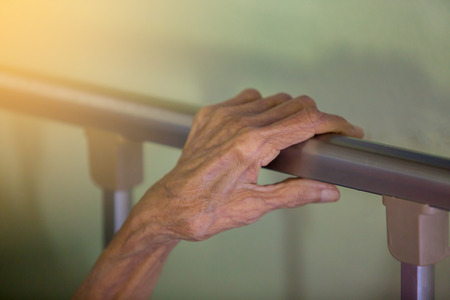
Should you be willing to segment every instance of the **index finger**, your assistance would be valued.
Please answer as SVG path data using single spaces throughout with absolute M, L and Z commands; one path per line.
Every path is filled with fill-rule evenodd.
M 306 108 L 288 117 L 271 124 L 268 129 L 274 139 L 273 140 L 278 142 L 278 147 L 280 150 L 290 146 L 301 142 L 318 134 L 331 133 L 336 133 L 348 136 L 360 138 L 364 137 L 364 132 L 360 127 L 352 125 L 343 117 L 331 114 L 324 113 L 312 107 L 306 107 Z

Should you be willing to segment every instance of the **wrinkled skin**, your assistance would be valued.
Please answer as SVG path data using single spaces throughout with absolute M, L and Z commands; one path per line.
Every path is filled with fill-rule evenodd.
M 364 134 L 360 128 L 352 125 L 341 117 L 320 112 L 312 99 L 306 96 L 293 98 L 285 93 L 264 98 L 255 90 L 250 89 L 225 102 L 203 108 L 195 116 L 191 131 L 176 167 L 147 191 L 135 206 L 127 220 L 100 258 L 74 298 L 104 298 L 144 299 L 149 297 L 169 253 L 180 240 L 201 241 L 226 230 L 254 223 L 265 214 L 276 209 L 297 207 L 314 202 L 330 202 L 339 200 L 339 191 L 335 186 L 307 179 L 292 178 L 272 185 L 257 185 L 259 170 L 272 161 L 282 149 L 306 140 L 317 134 L 332 132 L 361 138 Z

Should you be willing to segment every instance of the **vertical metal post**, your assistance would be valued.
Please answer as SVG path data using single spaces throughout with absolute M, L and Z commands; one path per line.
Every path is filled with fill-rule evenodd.
M 430 300 L 434 299 L 434 265 L 420 266 L 405 263 L 401 263 L 401 300 Z
M 131 190 L 113 190 L 103 189 L 103 214 L 104 246 L 105 248 L 109 243 L 114 235 L 120 228 L 124 222 L 128 215 L 130 211 L 132 202 L 132 194 Z
M 450 255 L 450 249 L 448 246 L 448 230 L 449 218 L 448 211 L 431 207 L 426 204 L 422 204 L 387 196 L 383 196 L 383 203 L 386 207 L 388 243 L 389 250 L 392 256 L 401 262 L 401 300 L 429 300 L 434 299 L 434 264 L 438 263 Z
M 91 129 L 86 129 L 87 134 L 91 176 L 94 182 L 103 189 L 103 238 L 105 248 L 109 243 L 114 235 L 121 227 L 130 212 L 132 201 L 132 188 L 142 181 L 143 173 L 143 157 L 142 142 L 131 140 L 119 134 Z

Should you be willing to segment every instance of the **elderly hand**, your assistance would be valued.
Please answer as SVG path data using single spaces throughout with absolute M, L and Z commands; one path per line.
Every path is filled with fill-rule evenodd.
M 285 93 L 263 98 L 256 90 L 246 90 L 228 101 L 201 109 L 196 116 L 180 159 L 174 169 L 147 191 L 141 200 L 136 204 L 122 228 L 102 255 L 88 278 L 79 291 L 79 295 L 88 296 L 89 286 L 95 283 L 97 291 L 96 297 L 102 295 L 106 298 L 120 296 L 135 298 L 145 297 L 150 294 L 167 256 L 179 240 L 203 240 L 223 231 L 253 223 L 266 213 L 279 208 L 295 207 L 314 202 L 327 202 L 339 200 L 339 192 L 335 186 L 311 180 L 297 178 L 270 185 L 257 185 L 259 170 L 272 161 L 282 149 L 306 140 L 317 134 L 332 132 L 357 137 L 363 137 L 363 130 L 352 125 L 341 117 L 320 112 L 312 99 L 306 96 L 293 98 Z M 114 278 L 115 282 L 108 285 L 108 279 Z
M 312 99 L 306 96 L 293 98 L 285 94 L 278 94 L 264 99 L 256 90 L 245 90 L 234 98 L 222 103 L 201 109 L 194 119 L 193 126 L 179 161 L 175 168 L 149 191 L 138 204 L 134 213 L 138 215 L 142 214 L 140 227 L 145 227 L 150 222 L 157 222 L 168 238 L 190 240 L 203 240 L 223 231 L 255 222 L 263 215 L 275 209 L 286 207 L 296 207 L 312 202 L 326 202 L 339 200 L 339 190 L 333 185 L 305 179 L 290 179 L 277 184 L 260 186 L 257 181 L 259 171 L 276 157 L 282 149 L 306 140 L 317 134 L 333 132 L 362 138 L 362 130 L 352 125 L 341 117 L 320 112 Z

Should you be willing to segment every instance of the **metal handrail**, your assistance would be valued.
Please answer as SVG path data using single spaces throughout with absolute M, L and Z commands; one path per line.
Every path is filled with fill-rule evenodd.
M 181 148 L 185 143 L 196 107 L 156 98 L 117 91 L 72 82 L 40 77 L 33 74 L 25 74 L 10 70 L 0 71 L 0 108 L 3 108 L 87 127 L 97 128 L 118 133 L 133 139 L 158 143 Z M 296 176 L 314 179 L 372 193 L 397 197 L 443 209 L 450 210 L 450 159 L 398 148 L 358 139 L 329 134 L 314 138 L 284 150 L 280 154 L 267 168 Z

